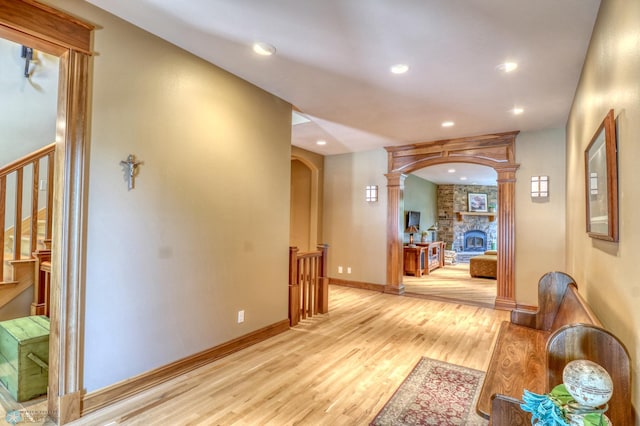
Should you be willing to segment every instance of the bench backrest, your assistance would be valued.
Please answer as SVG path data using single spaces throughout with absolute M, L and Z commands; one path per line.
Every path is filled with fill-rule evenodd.
M 563 298 L 569 285 L 575 285 L 575 280 L 567 274 L 562 272 L 555 271 L 544 274 L 540 279 L 538 283 L 538 310 L 536 313 L 536 323 L 534 327 L 541 330 L 550 330 L 553 324 Z
M 578 323 L 593 324 L 598 326 L 602 325 L 579 293 L 576 285 L 573 283 L 568 285 L 564 295 L 556 313 L 549 331 L 553 332 L 566 325 Z
M 549 337 L 546 347 L 547 378 L 546 387 L 547 393 L 557 385 L 563 383 L 562 372 L 566 365 L 571 361 L 581 359 L 593 361 L 603 367 L 611 376 L 613 383 L 613 394 L 606 414 L 614 425 L 631 425 L 635 424 L 634 414 L 631 403 L 631 380 L 629 355 L 624 345 L 613 334 L 598 326 L 590 324 L 575 324 L 565 326 L 557 330 Z

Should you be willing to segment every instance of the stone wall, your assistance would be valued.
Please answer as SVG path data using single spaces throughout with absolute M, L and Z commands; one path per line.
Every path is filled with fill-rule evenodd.
M 468 193 L 486 193 L 489 209 L 496 209 L 498 192 L 497 186 L 459 185 L 438 185 L 437 190 L 438 225 L 438 239 L 446 242 L 446 248 L 462 252 L 463 244 L 463 235 L 465 231 L 477 229 L 486 232 L 489 240 L 488 245 L 490 249 L 497 241 L 497 213 L 492 222 L 488 216 L 463 216 L 461 221 L 457 220 L 455 212 L 468 212 Z

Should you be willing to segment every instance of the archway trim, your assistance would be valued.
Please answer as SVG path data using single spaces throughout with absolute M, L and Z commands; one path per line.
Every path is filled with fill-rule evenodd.
M 519 131 L 411 144 L 402 146 L 386 147 L 388 154 L 388 177 L 387 238 L 387 277 L 386 292 L 400 294 L 404 293 L 402 261 L 403 257 L 402 222 L 404 206 L 404 180 L 397 177 L 428 166 L 453 162 L 477 164 L 492 167 L 498 174 L 498 253 L 498 267 L 496 308 L 509 310 L 515 308 L 515 284 L 514 280 L 515 258 L 515 173 L 519 166 L 515 161 L 515 139 Z

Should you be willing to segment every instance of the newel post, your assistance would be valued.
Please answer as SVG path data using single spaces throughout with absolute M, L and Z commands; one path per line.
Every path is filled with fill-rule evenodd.
M 300 297 L 298 277 L 298 264 L 297 259 L 298 247 L 290 247 L 289 250 L 289 314 L 290 326 L 292 327 L 298 324 L 300 317 Z
M 317 248 L 321 253 L 321 257 L 320 261 L 318 274 L 319 280 L 319 288 L 318 299 L 317 304 L 318 312 L 322 314 L 329 312 L 328 301 L 329 288 L 328 287 L 329 279 L 327 275 L 328 269 L 328 244 L 319 244 Z

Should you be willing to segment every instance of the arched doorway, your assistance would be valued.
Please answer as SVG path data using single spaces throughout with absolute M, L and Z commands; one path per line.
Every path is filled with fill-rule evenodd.
M 387 233 L 387 281 L 384 291 L 394 294 L 404 294 L 402 258 L 403 248 L 402 235 L 404 182 L 407 173 L 432 165 L 454 162 L 478 164 L 491 167 L 497 172 L 498 192 L 498 277 L 497 294 L 495 306 L 500 309 L 515 309 L 514 257 L 515 245 L 515 173 L 519 166 L 515 161 L 515 138 L 519 131 L 421 143 L 395 147 L 386 147 L 389 156 L 387 177 L 388 182 Z
M 320 234 L 319 224 L 320 212 L 320 171 L 317 165 L 302 155 L 291 154 L 291 224 L 290 245 L 297 246 L 302 251 L 314 250 L 319 243 L 318 239 Z

